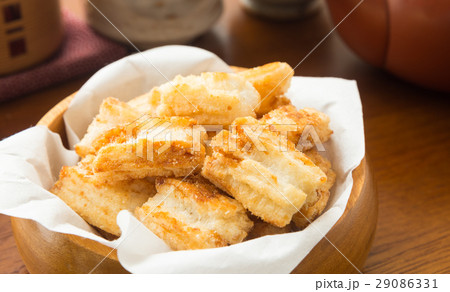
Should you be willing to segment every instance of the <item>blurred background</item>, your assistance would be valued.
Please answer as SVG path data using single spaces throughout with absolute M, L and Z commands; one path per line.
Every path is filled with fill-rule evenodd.
M 450 272 L 450 246 L 447 239 L 450 235 L 448 209 L 450 205 L 450 153 L 450 1 L 446 0 L 327 0 L 92 0 L 90 4 L 85 0 L 0 0 L 0 140 L 33 125 L 54 105 L 77 90 L 98 69 L 127 55 L 164 44 L 186 44 L 210 50 L 231 65 L 251 67 L 274 61 L 288 62 L 299 76 L 337 77 L 357 80 L 363 105 L 368 155 L 378 187 L 380 200 L 378 230 L 364 272 L 387 273 L 423 273 Z M 15 247 L 7 216 L 0 218 L 0 272 L 26 272 Z
M 253 0 L 227 1 L 231 13 L 225 13 L 223 0 L 133 0 L 129 1 L 119 0 L 76 0 L 72 1 L 50 0 L 43 2 L 31 0 L 3 0 L 0 42 L 0 100 L 10 99 L 92 72 L 117 59 L 140 50 L 168 44 L 189 44 L 204 47 L 213 51 L 230 63 L 242 62 L 238 59 L 233 59 L 233 48 L 247 54 L 246 61 L 242 66 L 252 66 L 260 62 L 262 54 L 269 61 L 295 56 L 287 61 L 294 67 L 306 51 L 313 49 L 309 44 L 318 44 L 336 25 L 341 38 L 353 52 L 368 63 L 412 83 L 444 92 L 450 92 L 450 15 L 450 3 L 446 1 L 415 1 L 359 0 Z M 326 46 L 339 55 L 343 53 L 329 44 L 334 40 L 331 36 Z M 252 14 L 253 20 L 239 18 L 239 13 Z M 304 67 L 320 54 L 310 55 Z M 333 66 L 334 59 L 327 59 L 328 68 Z M 248 54 L 250 48 L 257 49 L 257 53 Z M 294 49 L 298 50 L 296 54 L 284 54 Z M 255 44 L 260 44 L 259 48 L 253 48 Z M 235 44 L 239 40 L 243 44 Z M 252 57 L 258 60 L 252 62 Z

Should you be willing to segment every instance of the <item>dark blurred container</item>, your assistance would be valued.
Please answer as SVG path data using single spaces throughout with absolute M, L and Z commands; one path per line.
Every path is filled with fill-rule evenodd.
M 24 69 L 41 62 L 48 58 L 59 48 L 63 37 L 63 29 L 61 19 L 60 9 L 58 0 L 4 0 L 0 2 L 0 75 L 4 75 Z
M 87 7 L 88 21 L 90 26 L 100 33 L 112 39 L 129 45 L 128 41 L 124 38 L 123 34 L 135 45 L 141 49 L 147 49 L 156 46 L 168 44 L 185 44 L 209 30 L 221 15 L 222 11 L 222 0 L 111 0 L 91 0 L 92 4 L 86 3 Z M 117 28 L 117 29 L 111 24 L 112 22 Z
M 372 65 L 383 68 L 404 79 L 417 84 L 439 90 L 450 92 L 450 0 L 365 0 L 361 6 L 339 26 L 338 31 L 347 44 L 360 56 Z M 335 23 L 341 21 L 361 0 L 327 0 L 332 17 Z
M 299 19 L 310 15 L 317 11 L 320 6 L 319 0 L 241 0 L 241 4 L 243 5 L 245 9 L 251 13 L 267 18 L 278 20 L 288 20 Z

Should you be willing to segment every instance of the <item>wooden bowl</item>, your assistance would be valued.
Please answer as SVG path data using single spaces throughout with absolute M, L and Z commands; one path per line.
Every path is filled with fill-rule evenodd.
M 30 273 L 88 273 L 106 256 L 106 260 L 95 269 L 94 273 L 128 273 L 118 261 L 116 251 L 111 248 L 91 240 L 72 235 L 64 234 L 50 231 L 35 221 L 18 218 L 11 218 L 13 231 L 19 251 L 27 268 Z M 327 234 L 327 238 L 357 267 L 361 270 L 371 248 L 377 222 L 378 204 L 376 192 L 366 159 L 364 158 L 361 163 L 353 172 L 354 185 L 345 211 L 343 215 Z M 353 273 L 358 272 L 324 237 L 294 270 L 293 273 Z M 63 141 L 67 144 L 63 119 L 63 115 L 74 95 L 71 95 L 52 108 L 38 123 L 61 135 Z

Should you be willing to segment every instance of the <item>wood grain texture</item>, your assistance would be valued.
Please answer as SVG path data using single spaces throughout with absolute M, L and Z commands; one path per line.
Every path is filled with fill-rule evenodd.
M 109 258 L 103 259 L 109 254 L 112 249 L 100 244 L 92 245 L 93 241 L 72 235 L 67 235 L 50 231 L 34 221 L 25 219 L 11 218 L 12 226 L 19 251 L 26 263 L 26 267 L 30 273 L 88 273 L 92 271 L 92 273 L 127 273 L 117 261 L 117 256 L 114 251 Z M 101 265 L 97 266 L 101 261 Z
M 374 245 L 362 272 L 372 273 L 450 273 L 450 235 L 448 211 L 450 207 L 450 153 L 450 95 L 421 88 L 402 81 L 368 65 L 347 48 L 337 34 L 333 32 L 296 70 L 296 75 L 313 76 L 331 76 L 357 80 L 363 105 L 366 134 L 366 148 L 378 187 L 379 201 L 379 217 Z M 332 28 L 331 19 L 326 9 L 303 21 L 271 22 L 248 15 L 240 7 L 237 0 L 226 0 L 224 13 L 219 22 L 211 31 L 191 44 L 212 51 L 229 63 L 249 67 L 276 60 L 285 61 L 295 67 Z M 54 105 L 64 97 L 77 90 L 88 76 L 83 80 L 77 80 L 5 103 L 0 103 L 0 139 L 34 124 Z M 25 272 L 14 243 L 8 217 L 0 215 L 0 273 Z M 73 6 L 76 12 L 82 11 L 80 3 L 85 0 L 63 0 L 64 5 Z
M 28 272 L 22 260 L 18 251 L 12 234 L 10 217 L 4 215 L 0 215 L 0 273 L 28 273 Z

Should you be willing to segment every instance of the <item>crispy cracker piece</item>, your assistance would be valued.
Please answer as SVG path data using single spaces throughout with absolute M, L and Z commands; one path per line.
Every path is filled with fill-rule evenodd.
M 184 77 L 178 76 L 172 81 L 152 89 L 148 96 L 148 102 L 154 116 L 164 117 L 177 116 L 186 116 L 194 118 L 201 124 L 224 125 L 229 125 L 236 117 L 247 116 L 256 116 L 253 108 L 257 107 L 260 100 L 260 95 L 251 84 L 237 74 L 216 72 L 207 72 L 197 76 L 192 75 Z
M 288 139 L 296 145 L 300 142 L 301 149 L 306 151 L 314 146 L 313 134 L 317 133 L 318 138 L 322 143 L 327 141 L 333 132 L 329 127 L 330 118 L 327 115 L 312 108 L 306 108 L 298 110 L 292 105 L 286 105 L 278 108 L 268 113 L 261 118 L 260 122 L 270 125 L 291 125 L 295 126 L 295 130 L 287 131 Z M 301 136 L 304 132 L 304 137 Z M 314 133 L 312 130 L 313 127 Z
M 286 92 L 290 86 L 291 80 L 294 74 L 294 70 L 287 63 L 279 62 L 268 63 L 268 64 L 239 72 L 238 74 L 243 77 L 253 85 L 259 93 L 261 97 L 261 102 L 259 106 L 256 110 L 258 116 L 262 115 L 276 108 L 280 101 L 281 96 Z
M 307 227 L 311 222 L 321 215 L 326 206 L 330 196 L 330 190 L 336 180 L 336 176 L 335 172 L 331 169 L 331 165 L 330 161 L 323 157 L 315 150 L 310 150 L 305 153 L 316 165 L 320 167 L 323 172 L 327 175 L 327 182 L 321 186 L 316 190 L 318 200 L 309 204 L 305 204 L 300 211 L 302 213 L 296 213 L 293 217 L 293 221 L 299 229 L 303 229 Z
M 279 95 L 281 96 L 276 96 L 273 100 L 273 102 L 271 106 L 271 110 L 277 109 L 277 108 L 288 105 L 292 105 L 291 100 L 284 95 Z M 263 116 L 262 114 L 258 114 L 258 116 L 259 118 Z
M 205 155 L 205 148 L 202 141 L 206 135 L 203 127 L 197 126 L 195 120 L 181 117 L 161 118 L 153 118 L 149 117 L 135 122 L 129 125 L 117 127 L 106 132 L 93 142 L 93 147 L 97 155 L 93 162 L 93 169 L 96 176 L 100 179 L 108 180 L 112 179 L 116 180 L 137 179 L 149 176 L 185 176 L 189 174 L 199 172 L 203 163 Z
M 227 192 L 239 201 L 254 215 L 269 223 L 282 228 L 291 222 L 292 217 L 302 206 L 306 200 L 315 200 L 316 195 L 315 190 L 326 181 L 326 176 L 311 160 L 302 153 L 295 149 L 295 145 L 285 138 L 285 142 L 280 135 L 270 130 L 267 125 L 260 124 L 256 119 L 248 117 L 236 119 L 231 128 L 231 132 L 223 131 L 212 139 L 212 154 L 206 157 L 202 172 L 202 175 L 219 187 Z
M 143 114 L 151 115 L 153 109 L 150 103 L 149 102 L 149 92 L 142 95 L 136 97 L 128 101 L 127 104 L 140 113 Z
M 84 157 L 89 154 L 93 154 L 94 152 L 92 148 L 92 142 L 103 133 L 108 130 L 122 124 L 126 124 L 138 119 L 141 114 L 127 104 L 120 101 L 115 98 L 110 97 L 105 99 L 102 103 L 98 114 L 88 128 L 87 132 L 80 142 L 75 147 L 75 151 L 79 156 Z
M 239 202 L 227 196 L 213 185 L 201 177 L 194 177 L 183 180 L 172 178 L 158 178 L 156 182 L 157 194 L 141 207 L 136 209 L 136 216 L 143 224 L 164 241 L 174 250 L 199 249 L 221 247 L 241 242 L 247 235 L 253 224 L 246 214 L 245 210 Z
M 124 181 L 110 181 L 106 183 L 98 181 L 93 174 L 90 165 L 94 157 L 88 154 L 78 165 L 70 167 L 66 166 L 62 168 L 59 179 L 55 184 L 50 191 L 59 197 L 71 208 L 90 224 L 119 237 L 121 232 L 116 222 L 116 217 L 121 210 L 128 210 L 133 212 L 136 207 L 140 206 L 156 193 L 154 182 L 148 179 Z

